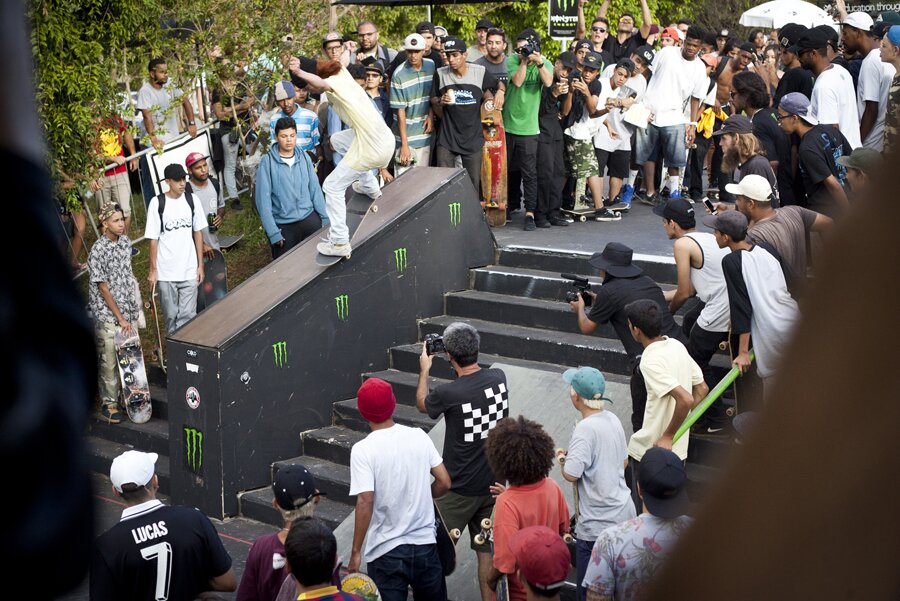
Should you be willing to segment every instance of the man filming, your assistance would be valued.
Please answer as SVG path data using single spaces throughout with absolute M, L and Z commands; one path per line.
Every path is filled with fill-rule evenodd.
M 420 359 L 420 373 L 416 393 L 417 409 L 435 419 L 443 415 L 446 423 L 443 457 L 452 482 L 451 490 L 435 501 L 448 529 L 462 529 L 468 526 L 472 549 L 477 552 L 479 583 L 483 601 L 490 601 L 492 594 L 487 582 L 492 570 L 492 558 L 489 544 L 476 545 L 474 536 L 481 532 L 481 521 L 492 516 L 494 500 L 490 490 L 496 479 L 488 464 L 485 452 L 485 442 L 491 429 L 502 419 L 509 415 L 508 394 L 505 373 L 499 369 L 483 369 L 478 365 L 479 335 L 475 328 L 465 323 L 456 322 L 447 326 L 442 337 L 427 336 Z M 429 391 L 428 379 L 433 360 L 433 354 L 444 350 L 458 379 Z

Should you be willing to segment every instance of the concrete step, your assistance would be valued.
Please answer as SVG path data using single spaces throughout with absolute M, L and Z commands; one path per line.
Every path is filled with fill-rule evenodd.
M 419 373 L 419 358 L 422 348 L 422 343 L 396 346 L 390 349 L 391 365 L 392 369 L 415 373 Z M 549 363 L 539 362 L 518 358 L 508 357 L 486 353 L 479 353 L 478 364 L 484 368 L 498 363 L 561 373 L 569 367 Z M 438 378 L 451 379 L 456 377 L 445 354 L 439 354 L 434 356 L 430 374 Z
M 349 466 L 351 446 L 365 437 L 366 433 L 356 431 L 340 426 L 330 426 L 323 428 L 307 431 L 302 434 L 303 449 L 304 455 L 327 460 L 340 465 Z
M 168 421 L 154 416 L 147 422 L 143 424 L 136 424 L 126 419 L 118 424 L 110 424 L 95 412 L 90 419 L 88 429 L 89 435 L 145 452 L 155 452 L 161 455 L 167 455 L 169 451 L 169 428 Z
M 154 417 L 164 420 L 168 420 L 168 400 L 166 386 L 159 386 L 152 383 L 149 386 Z
M 416 404 L 415 397 L 416 388 L 418 383 L 418 369 L 413 373 L 391 369 L 387 370 L 363 374 L 363 380 L 368 379 L 373 377 L 382 379 L 391 384 L 395 396 L 398 404 L 413 406 Z M 433 388 L 450 381 L 444 379 L 431 376 L 429 379 L 429 386 Z
M 358 400 L 356 398 L 334 403 L 334 417 L 335 425 L 341 426 L 364 433 L 368 433 L 368 426 L 366 421 L 359 412 L 358 405 Z M 393 420 L 397 423 L 412 427 L 418 427 L 428 433 L 437 421 L 432 419 L 426 414 L 420 412 L 414 407 L 398 403 L 394 412 Z
M 571 281 L 561 277 L 559 273 L 518 267 L 502 266 L 489 266 L 472 270 L 474 290 L 535 299 L 553 300 L 565 305 L 566 292 L 573 289 Z M 592 286 L 596 288 L 602 284 L 598 275 L 592 275 L 587 277 Z
M 281 515 L 272 505 L 274 497 L 271 487 L 265 487 L 243 492 L 238 494 L 240 515 L 278 528 L 283 526 Z M 331 500 L 327 497 L 322 497 L 315 510 L 315 517 L 323 520 L 330 529 L 334 530 L 353 510 L 353 506 Z
M 287 465 L 296 463 L 305 466 L 314 476 L 318 490 L 323 493 L 331 500 L 335 502 L 351 504 L 356 502 L 349 497 L 350 479 L 350 469 L 348 465 L 338 464 L 322 458 L 305 455 L 273 463 L 271 480 L 273 481 L 279 469 Z
M 125 444 L 112 441 L 101 437 L 88 435 L 85 439 L 90 450 L 89 455 L 89 469 L 106 477 L 108 483 L 108 477 L 112 461 L 119 455 L 134 448 Z M 167 495 L 170 491 L 170 475 L 169 459 L 167 454 L 160 454 L 156 463 L 156 473 L 159 481 L 161 493 Z M 138 448 L 137 450 L 145 451 L 145 449 Z
M 509 267 L 518 267 L 560 273 L 586 274 L 596 276 L 599 271 L 588 263 L 591 254 L 580 252 L 562 252 L 530 247 L 515 245 L 501 248 L 498 265 Z M 674 260 L 669 257 L 656 257 L 638 254 L 633 257 L 634 264 L 642 268 L 645 273 L 658 282 L 672 284 L 677 283 L 677 273 L 675 267 Z

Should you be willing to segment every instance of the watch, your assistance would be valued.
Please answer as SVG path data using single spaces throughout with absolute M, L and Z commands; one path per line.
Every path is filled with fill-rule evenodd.
M 195 121 L 192 120 L 188 122 L 188 125 L 191 126 L 195 126 Z

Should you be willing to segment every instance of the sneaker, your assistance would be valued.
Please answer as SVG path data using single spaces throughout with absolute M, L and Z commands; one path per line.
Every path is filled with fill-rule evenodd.
M 549 221 L 550 220 L 545 219 L 536 219 L 534 220 L 536 228 L 541 228 L 543 229 L 552 227 Z
M 632 204 L 619 201 L 608 207 L 609 211 L 618 212 L 629 212 Z
M 568 226 L 570 221 L 563 217 L 552 216 L 549 220 L 550 226 Z
M 534 231 L 536 228 L 536 224 L 534 218 L 531 216 L 526 215 L 524 225 L 524 231 Z
M 574 218 L 567 214 L 564 214 L 562 218 L 567 224 L 571 224 L 575 222 Z
M 634 187 L 628 184 L 625 184 L 622 189 L 620 193 L 620 202 L 630 205 L 632 201 L 635 194 Z
M 678 199 L 682 198 L 682 194 L 680 189 L 671 192 L 668 196 L 669 200 Z
M 662 190 L 658 194 L 663 198 L 665 198 L 669 197 L 670 191 L 668 187 L 669 186 L 664 186 Z
M 140 254 L 140 250 L 137 248 L 133 246 L 131 248 L 131 255 L 132 257 L 136 256 Z
M 661 201 L 658 193 L 650 194 L 646 193 L 640 196 L 640 201 L 641 203 L 652 207 L 657 205 Z
M 123 420 L 123 415 L 117 406 L 111 405 L 103 404 L 100 411 L 100 416 L 110 424 L 120 424 Z
M 330 240 L 326 240 L 317 244 L 317 251 L 323 255 L 330 256 L 349 257 L 352 251 L 350 243 L 336 244 Z
M 235 199 L 233 200 L 232 200 L 230 205 L 231 209 L 238 211 L 242 211 L 244 207 L 239 199 Z
M 604 208 L 595 210 L 594 217 L 593 217 L 595 221 L 605 222 L 618 221 L 622 219 L 621 214 L 612 211 L 606 208 Z
M 364 191 L 359 181 L 354 181 L 352 184 L 352 188 L 356 193 L 369 196 L 372 200 L 376 200 L 382 196 L 382 192 L 380 188 L 374 193 L 370 194 Z

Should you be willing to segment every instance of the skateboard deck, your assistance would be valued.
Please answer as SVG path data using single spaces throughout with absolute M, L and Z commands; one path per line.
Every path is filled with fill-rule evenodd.
M 123 394 L 126 413 L 131 421 L 138 424 L 146 423 L 152 416 L 152 406 L 149 388 L 138 331 L 135 327 L 131 336 L 127 336 L 122 329 L 117 329 L 115 337 L 115 346 L 117 357 L 117 363 Z
M 586 208 L 582 209 L 577 207 L 574 209 L 560 209 L 563 213 L 568 215 L 580 222 L 585 222 L 589 219 L 592 219 L 595 213 L 595 208 Z
M 455 545 L 461 534 L 458 529 L 448 530 L 436 502 L 434 506 L 437 549 L 438 553 L 443 569 L 444 576 L 448 576 L 454 572 L 456 567 L 456 556 Z
M 368 214 L 378 212 L 378 206 L 376 201 L 372 199 L 367 195 L 354 192 L 347 205 L 346 218 L 349 238 L 352 247 L 355 233 Z M 317 253 L 316 258 L 316 263 L 321 266 L 331 266 L 348 257 L 322 255 L 321 253 Z
M 475 544 L 481 545 L 488 543 L 490 547 L 492 556 L 494 551 L 493 525 L 495 514 L 493 510 L 490 518 L 486 518 L 481 521 L 481 529 L 480 533 L 475 535 L 474 540 Z M 506 574 L 501 573 L 496 585 L 495 592 L 495 601 L 509 601 L 509 594 L 508 579 Z
M 508 193 L 506 176 L 507 162 L 502 112 L 494 107 L 493 100 L 488 100 L 481 106 L 481 119 L 485 143 L 481 171 L 481 203 L 491 227 L 504 227 L 506 222 L 507 197 Z
M 341 591 L 356 595 L 365 599 L 374 601 L 380 599 L 380 594 L 372 578 L 361 572 L 351 572 L 341 578 Z
M 228 250 L 243 238 L 243 233 L 238 235 L 224 235 L 219 237 L 219 244 L 221 250 Z
M 217 250 L 213 250 L 214 256 L 212 259 L 204 256 L 204 279 L 199 286 L 197 298 L 197 311 L 198 313 L 222 298 L 227 294 L 227 268 L 224 256 L 222 252 Z
M 166 368 L 165 363 L 161 329 L 159 323 L 158 311 L 156 301 L 157 294 L 156 291 L 156 285 L 155 282 L 151 290 L 151 302 L 154 327 L 156 331 L 157 335 L 158 346 L 156 350 L 156 355 L 163 373 L 166 373 Z

